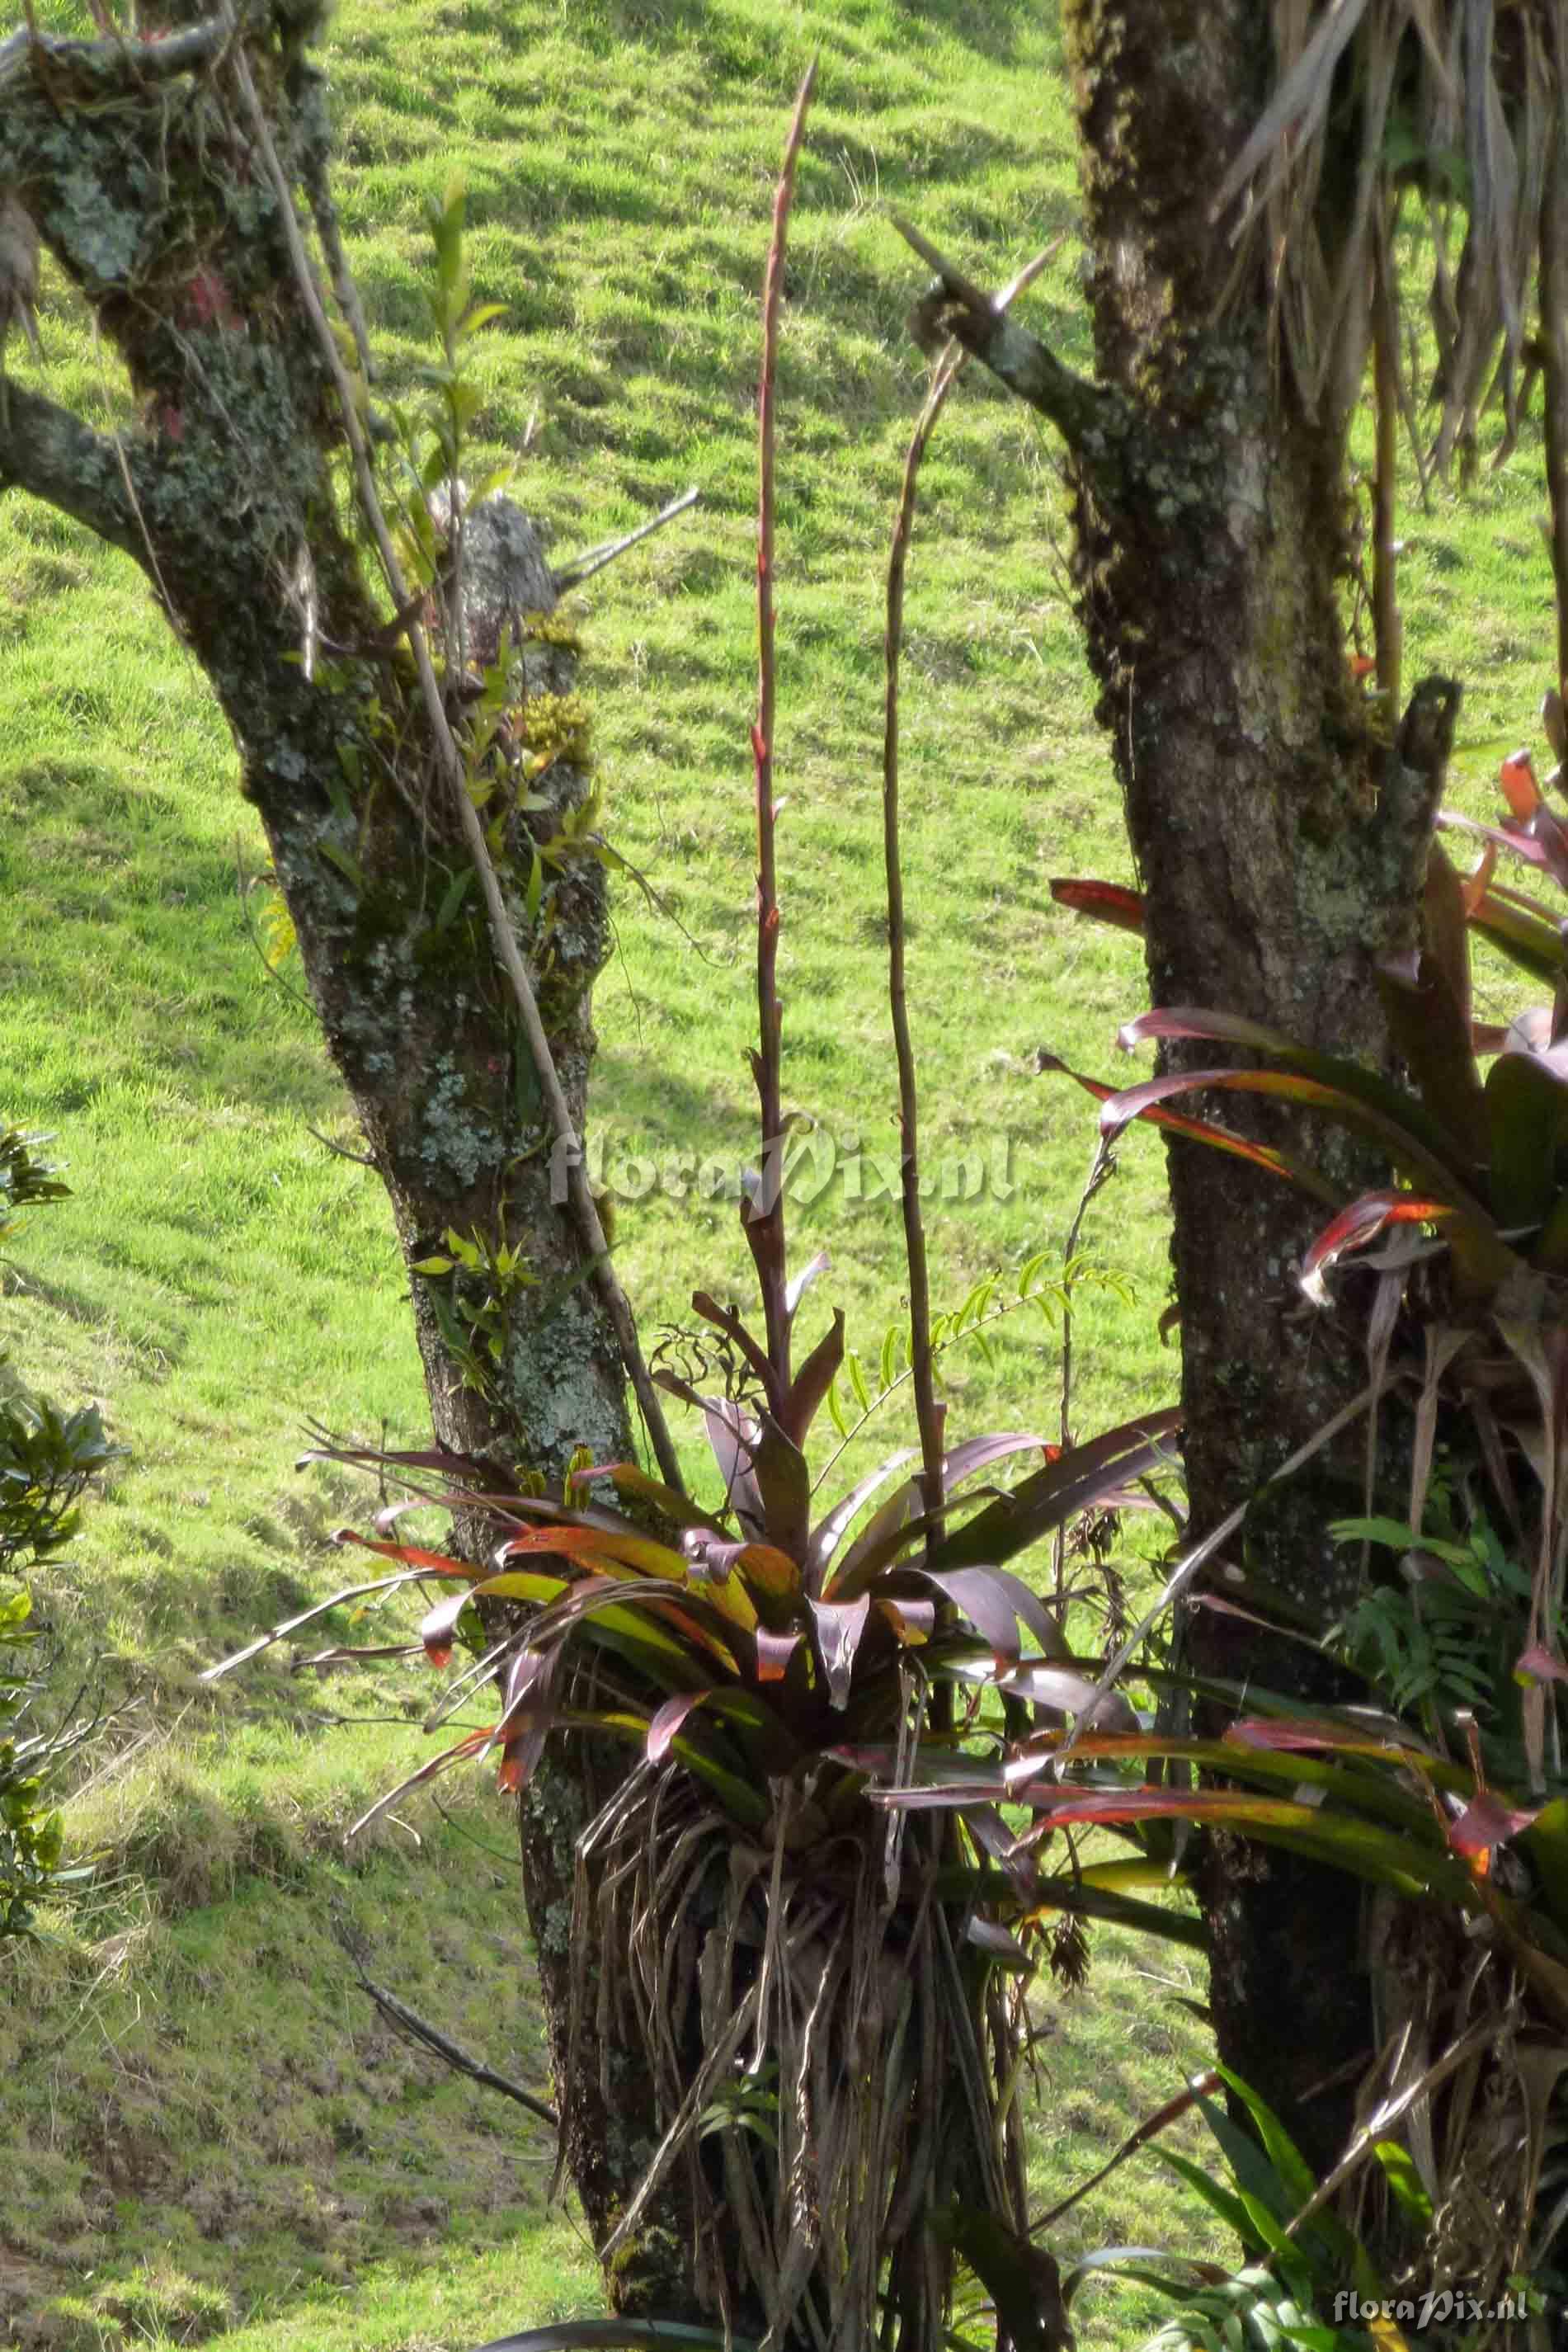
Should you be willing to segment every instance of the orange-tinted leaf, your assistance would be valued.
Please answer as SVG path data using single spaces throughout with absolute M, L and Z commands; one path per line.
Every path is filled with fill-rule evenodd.
M 1141 893 L 1130 888 L 1101 880 L 1053 877 L 1049 885 L 1055 902 L 1107 925 L 1142 936 L 1145 929 L 1145 902 Z
M 791 1658 L 804 1638 L 799 1631 L 774 1633 L 759 1625 L 755 1634 L 758 1678 L 760 1684 L 783 1680 Z
M 1451 1138 L 1408 1092 L 1355 1061 L 1310 1047 L 1277 1030 L 1242 1016 L 1191 1006 L 1155 1007 L 1123 1025 L 1117 1038 L 1124 1050 L 1148 1040 L 1211 1040 L 1239 1046 L 1281 1060 L 1289 1075 L 1316 1086 L 1319 1095 L 1291 1097 L 1289 1088 L 1249 1086 L 1249 1082 L 1272 1074 L 1242 1071 L 1218 1079 L 1205 1076 L 1205 1083 L 1237 1085 L 1245 1090 L 1281 1093 L 1289 1098 L 1316 1102 L 1336 1117 L 1349 1117 L 1343 1108 L 1343 1097 L 1369 1114 L 1365 1129 L 1398 1157 L 1426 1156 L 1436 1165 L 1466 1175 L 1462 1153 L 1455 1160 Z M 1174 1076 L 1151 1084 L 1175 1092 Z M 1102 1128 L 1114 1127 L 1108 1108 L 1102 1117 Z M 1161 1094 L 1150 1093 L 1149 1100 L 1164 1099 Z
M 426 1614 L 420 1626 L 419 1637 L 431 1665 L 442 1670 L 450 1663 L 457 1618 L 469 1603 L 471 1595 L 465 1591 L 444 1599 Z
M 418 1547 L 372 1539 L 361 1535 L 354 1529 L 344 1527 L 334 1531 L 331 1541 L 339 1547 L 353 1546 L 399 1562 L 423 1574 L 457 1578 L 472 1582 L 483 1572 L 460 1560 Z
M 1502 761 L 1499 773 L 1499 784 L 1514 817 L 1521 821 L 1529 820 L 1542 804 L 1541 796 L 1534 774 L 1531 755 L 1527 748 L 1522 748 Z
M 684 1578 L 687 1565 L 681 1553 L 653 1539 L 590 1524 L 569 1524 L 547 1527 L 511 1538 L 497 1550 L 497 1559 L 555 1554 L 569 1559 L 596 1563 L 607 1560 L 630 1570 L 660 1578 Z
M 1469 875 L 1460 877 L 1461 901 L 1467 919 L 1474 913 L 1484 898 L 1495 872 L 1498 852 L 1495 843 L 1489 841 L 1484 845 L 1481 856 L 1477 865 Z
M 1451 1223 L 1457 1213 L 1448 1204 L 1392 1191 L 1380 1191 L 1364 1194 L 1343 1209 L 1314 1239 L 1301 1265 L 1300 1278 L 1302 1290 L 1314 1305 L 1323 1307 L 1328 1302 L 1325 1276 L 1343 1255 L 1366 1246 L 1390 1224 Z
M 876 1600 L 875 1608 L 891 1626 L 900 1641 L 907 1644 L 922 1644 L 930 1639 L 935 1627 L 936 1605 L 933 1601 L 885 1597 Z
M 1169 1073 L 1124 1090 L 1106 1102 L 1101 1116 L 1101 1131 L 1112 1140 L 1129 1123 L 1172 1097 L 1202 1088 L 1270 1096 L 1317 1111 L 1380 1142 L 1398 1166 L 1422 1184 L 1448 1193 L 1450 1202 L 1484 1225 L 1487 1213 L 1454 1160 L 1463 1159 L 1412 1097 L 1400 1097 L 1392 1087 L 1384 1089 L 1397 1106 L 1397 1117 L 1337 1087 L 1290 1071 L 1218 1068 Z
M 1146 1122 L 1243 1160 L 1306 1190 L 1330 1206 L 1339 1197 L 1333 1186 L 1309 1165 L 1291 1155 L 1241 1136 L 1218 1124 L 1162 1108 L 1152 1108 L 1142 1114 Z M 1066 1075 L 1101 1103 L 1108 1103 L 1120 1090 L 1076 1071 L 1041 1048 L 1035 1055 L 1037 1069 Z

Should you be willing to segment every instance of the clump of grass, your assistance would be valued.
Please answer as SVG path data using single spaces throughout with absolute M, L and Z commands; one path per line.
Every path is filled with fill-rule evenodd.
M 152 2347 L 157 2352 L 202 2342 L 228 2329 L 235 2314 L 232 2299 L 222 2290 L 190 2278 L 165 2263 L 137 2263 L 126 2275 L 102 2283 L 88 2296 L 70 2295 L 53 2299 L 45 2315 L 57 2331 L 53 2339 L 62 2352 L 120 2352 L 120 2347 Z

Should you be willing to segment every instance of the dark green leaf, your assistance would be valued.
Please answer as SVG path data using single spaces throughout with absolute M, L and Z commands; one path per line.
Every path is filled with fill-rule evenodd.
M 1546 1216 L 1557 1192 L 1555 1156 L 1568 1130 L 1568 1086 L 1541 1057 L 1529 1053 L 1503 1052 L 1493 1065 L 1485 1085 L 1485 1106 L 1489 1121 L 1491 1203 L 1499 1224 L 1505 1229 L 1540 1224 Z

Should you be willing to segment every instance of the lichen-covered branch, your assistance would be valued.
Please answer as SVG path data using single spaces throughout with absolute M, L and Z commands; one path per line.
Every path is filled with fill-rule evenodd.
M 231 37 L 231 25 L 216 15 L 154 41 L 63 37 L 26 27 L 0 43 L 0 100 L 9 103 L 16 82 L 26 75 L 51 89 L 57 99 L 87 102 L 118 92 L 142 93 L 207 64 Z
M 403 630 L 413 656 L 426 719 L 468 856 L 481 886 L 496 955 L 512 992 L 537 1085 L 543 1099 L 553 1144 L 564 1153 L 567 1195 L 624 1364 L 632 1380 L 663 1476 L 676 1493 L 684 1491 L 680 1465 L 638 1342 L 631 1308 L 619 1282 L 589 1182 L 579 1138 L 580 1121 L 567 1097 L 501 888 L 417 610 L 419 599 L 410 599 L 376 487 L 368 442 L 359 420 L 356 390 L 337 351 L 308 261 L 278 155 L 242 49 L 233 62 L 243 104 L 278 202 L 278 217 L 293 269 L 295 287 L 338 394 L 343 428 L 352 451 L 362 515 L 373 537 L 387 584 L 400 613 L 408 614 Z M 458 598 L 458 647 L 462 639 L 462 598 Z
M 70 516 L 107 542 L 150 566 L 145 532 L 139 520 L 135 478 L 128 455 L 109 437 L 92 430 L 68 409 L 7 382 L 0 405 L 0 491 L 20 488 Z

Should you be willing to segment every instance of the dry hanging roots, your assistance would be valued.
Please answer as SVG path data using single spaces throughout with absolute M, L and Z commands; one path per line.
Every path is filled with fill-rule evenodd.
M 730 2319 L 756 2326 L 768 2352 L 807 2336 L 827 2352 L 856 2352 L 880 2339 L 912 2351 L 942 2339 L 946 2274 L 932 2246 L 931 2226 L 956 2198 L 1023 2226 L 1021 2165 L 1009 2161 L 1016 2132 L 998 2086 L 1015 2075 L 1019 2020 L 986 1993 L 989 1972 L 963 1937 L 963 1920 L 933 1897 L 929 1856 L 879 1821 L 828 1831 L 806 1790 L 778 1787 L 774 1818 L 753 1838 L 741 1838 L 682 1776 L 637 1774 L 609 1802 L 580 1843 L 573 1935 L 600 1956 L 599 2000 L 637 2035 L 659 2085 L 667 2127 L 646 2179 L 603 2253 L 616 2250 L 669 2167 L 683 2168 L 694 2212 L 698 2293 L 716 2309 L 724 2295 L 717 2233 L 738 2240 L 738 2271 L 754 2305 Z

